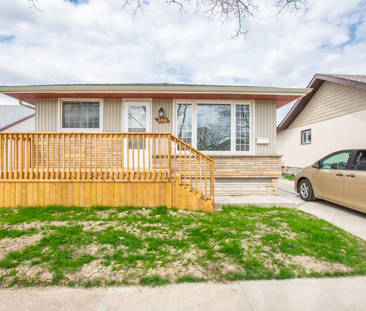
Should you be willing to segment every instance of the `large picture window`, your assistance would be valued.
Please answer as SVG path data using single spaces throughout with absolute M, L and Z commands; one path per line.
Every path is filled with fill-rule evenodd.
M 221 105 L 217 104 L 213 105 L 207 104 L 197 104 L 197 149 L 200 151 L 218 151 L 222 150 L 231 151 L 231 105 Z
M 202 102 L 183 103 L 177 102 L 176 109 L 176 135 L 182 140 L 196 148 L 200 151 L 204 151 L 209 153 L 234 152 L 251 152 L 251 104 L 237 103 L 210 103 Z
M 101 103 L 93 101 L 61 101 L 61 129 L 84 129 L 89 130 L 96 129 L 100 129 L 101 109 Z

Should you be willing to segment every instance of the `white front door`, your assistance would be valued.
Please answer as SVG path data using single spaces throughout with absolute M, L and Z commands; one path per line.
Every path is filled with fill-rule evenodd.
M 151 132 L 151 102 L 124 102 L 124 117 L 123 128 L 124 132 L 141 133 L 147 132 Z M 130 166 L 128 167 L 134 168 L 146 166 L 148 162 L 147 145 L 147 140 L 142 138 L 128 138 L 128 150 L 129 156 L 127 162 L 127 157 L 124 157 L 124 167 Z M 125 151 L 127 148 L 127 141 L 125 141 Z

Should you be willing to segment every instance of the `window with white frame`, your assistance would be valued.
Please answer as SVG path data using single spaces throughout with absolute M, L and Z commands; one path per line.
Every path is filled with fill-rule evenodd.
M 184 103 L 177 102 L 176 109 L 176 133 L 179 138 L 201 151 L 208 152 L 251 152 L 251 104 L 237 103 Z
M 301 144 L 311 144 L 311 129 L 307 130 L 301 131 Z
M 231 151 L 231 105 L 212 104 L 197 104 L 197 149 L 200 151 Z
M 61 101 L 61 129 L 76 129 L 95 130 L 101 128 L 101 103 L 98 101 Z
M 192 104 L 178 104 L 177 107 L 177 134 L 178 138 L 190 145 L 192 145 Z
M 236 151 L 249 151 L 250 149 L 250 106 L 248 105 L 236 105 L 236 111 L 235 109 L 236 117 Z

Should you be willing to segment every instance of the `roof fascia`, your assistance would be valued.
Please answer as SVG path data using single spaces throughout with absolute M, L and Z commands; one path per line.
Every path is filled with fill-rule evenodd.
M 358 88 L 365 89 L 366 89 L 366 83 L 364 83 L 348 79 L 345 78 L 335 77 L 324 75 L 318 75 L 318 77 L 316 78 L 321 79 L 327 81 L 341 84 Z
M 304 96 L 310 91 L 304 88 L 284 88 L 262 87 L 206 87 L 198 86 L 200 87 L 190 86 L 85 86 L 79 85 L 77 86 L 4 86 L 0 87 L 0 93 L 81 93 L 160 93 L 178 93 L 199 94 L 203 93 L 224 94 L 257 94 L 280 95 L 287 95 Z

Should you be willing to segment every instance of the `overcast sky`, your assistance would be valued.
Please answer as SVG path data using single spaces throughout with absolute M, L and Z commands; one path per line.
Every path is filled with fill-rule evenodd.
M 221 24 L 213 18 L 208 20 L 203 14 L 194 15 L 194 8 L 187 7 L 187 14 L 180 15 L 177 6 L 168 6 L 164 0 L 152 1 L 146 5 L 145 15 L 139 13 L 133 20 L 131 10 L 121 10 L 121 0 L 91 0 L 87 1 L 73 0 L 39 0 L 40 11 L 29 9 L 27 0 L 0 0 L 0 85 L 76 83 L 99 83 L 156 82 L 216 84 L 287 87 L 305 87 L 315 73 L 366 74 L 366 0 L 308 0 L 308 10 L 303 10 L 295 15 L 286 10 L 276 19 L 272 0 L 256 0 L 259 7 L 256 23 L 248 19 L 244 26 L 248 31 L 246 37 L 231 41 L 236 29 L 236 20 Z M 1 95 L 0 104 L 15 104 L 18 103 Z M 279 112 L 279 120 L 291 106 L 290 104 Z

